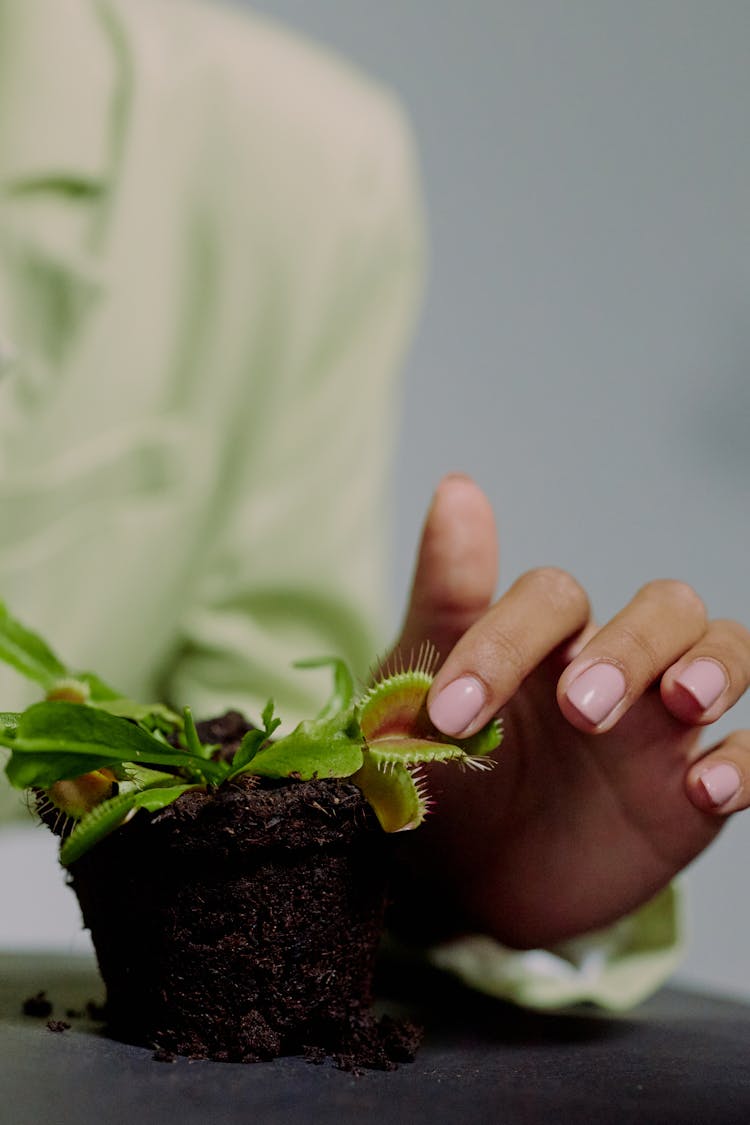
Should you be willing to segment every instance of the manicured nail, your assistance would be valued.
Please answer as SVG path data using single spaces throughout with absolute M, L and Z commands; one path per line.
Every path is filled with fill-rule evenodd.
M 723 805 L 733 797 L 741 787 L 742 781 L 738 770 L 732 765 L 728 763 L 720 763 L 710 767 L 700 775 L 700 780 L 712 804 L 717 807 Z
M 567 689 L 567 699 L 580 714 L 592 725 L 598 725 L 606 718 L 625 695 L 627 685 L 623 673 L 613 664 L 601 662 L 588 667 Z
M 674 680 L 696 700 L 702 709 L 706 710 L 715 703 L 727 686 L 727 678 L 723 669 L 716 661 L 704 658 L 695 660 Z
M 479 714 L 485 703 L 485 692 L 482 684 L 473 676 L 463 676 L 446 686 L 432 702 L 428 709 L 431 722 L 446 735 L 459 736 Z

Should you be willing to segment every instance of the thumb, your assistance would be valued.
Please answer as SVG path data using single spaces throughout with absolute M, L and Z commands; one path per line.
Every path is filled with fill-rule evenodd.
M 422 642 L 431 641 L 444 660 L 459 638 L 487 609 L 493 600 L 498 570 L 498 546 L 494 516 L 488 498 L 470 477 L 460 474 L 452 474 L 442 479 L 435 492 L 423 528 L 409 603 L 399 643 L 402 654 L 417 651 Z

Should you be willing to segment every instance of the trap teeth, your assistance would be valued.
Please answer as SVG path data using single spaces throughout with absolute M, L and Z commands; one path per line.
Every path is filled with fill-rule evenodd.
M 373 667 L 370 678 L 373 684 L 369 691 L 371 691 L 384 681 L 398 677 L 414 674 L 423 677 L 431 682 L 439 664 L 440 658 L 439 652 L 431 642 L 427 641 L 422 643 L 416 651 L 412 648 L 409 653 L 408 660 L 404 660 L 404 655 L 401 649 L 397 649 L 384 660 L 379 662 Z

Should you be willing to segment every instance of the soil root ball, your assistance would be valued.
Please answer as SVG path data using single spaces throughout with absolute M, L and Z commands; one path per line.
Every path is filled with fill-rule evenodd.
M 359 789 L 349 781 L 329 780 L 270 782 L 240 777 L 214 791 L 191 791 L 157 814 L 140 813 L 81 858 L 71 868 L 72 883 L 92 935 L 107 993 L 106 1013 L 110 1030 L 121 1039 L 157 1048 L 162 1053 L 235 1062 L 255 1062 L 298 1052 L 317 1059 L 322 1051 L 345 1069 L 364 1067 L 388 1069 L 413 1057 L 419 1037 L 414 1026 L 385 1018 L 378 1022 L 370 1013 L 373 966 L 383 924 L 386 870 L 384 835 Z

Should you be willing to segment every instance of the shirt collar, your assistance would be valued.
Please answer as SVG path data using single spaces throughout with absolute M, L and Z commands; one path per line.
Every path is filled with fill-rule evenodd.
M 110 169 L 112 128 L 111 114 L 118 81 L 110 29 L 105 25 L 97 0 L 0 0 L 0 183 L 10 185 L 41 181 L 72 180 L 83 186 L 87 181 L 101 184 Z

